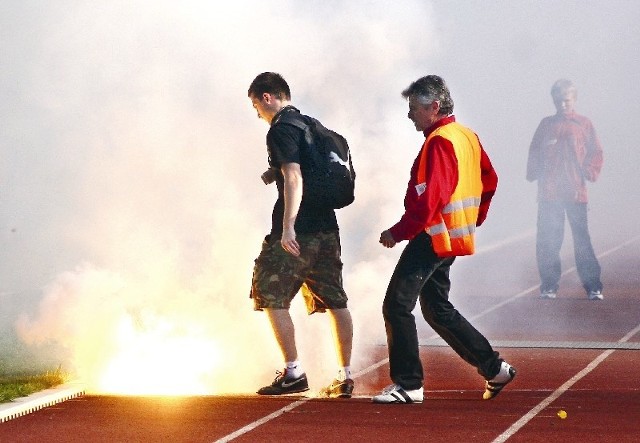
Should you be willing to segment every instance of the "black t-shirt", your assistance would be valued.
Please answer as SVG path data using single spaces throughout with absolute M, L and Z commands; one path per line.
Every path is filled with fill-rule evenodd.
M 278 119 L 284 112 L 294 112 L 300 115 L 299 111 L 294 106 L 287 106 L 274 116 L 271 127 L 267 134 L 267 144 L 270 166 L 276 169 L 276 181 L 278 192 L 278 198 L 273 209 L 271 234 L 272 238 L 280 238 L 282 234 L 282 228 L 284 212 L 284 177 L 281 171 L 281 166 L 286 163 L 296 163 L 300 165 L 304 181 L 305 170 L 309 168 L 310 159 L 306 153 L 308 148 L 304 138 L 304 130 L 290 124 L 282 123 L 278 124 Z M 297 234 L 313 233 L 318 232 L 339 230 L 334 209 L 314 206 L 314 202 L 306 201 L 303 197 L 296 220 L 295 229 Z

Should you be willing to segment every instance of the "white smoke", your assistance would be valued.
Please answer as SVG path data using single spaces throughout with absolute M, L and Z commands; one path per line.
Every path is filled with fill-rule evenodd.
M 618 1 L 605 18 L 597 2 L 461 2 L 457 5 L 405 0 L 391 4 L 383 1 L 245 1 L 221 5 L 206 1 L 146 1 L 80 2 L 68 0 L 51 5 L 37 2 L 4 2 L 1 7 L 0 50 L 7 56 L 0 75 L 2 121 L 0 177 L 0 288 L 6 324 L 15 324 L 24 343 L 58 349 L 63 365 L 100 391 L 100 381 L 125 337 L 129 337 L 129 358 L 147 352 L 154 341 L 166 344 L 162 357 L 148 356 L 153 368 L 197 378 L 200 384 L 182 386 L 186 392 L 254 391 L 245 380 L 268 380 L 282 362 L 264 314 L 253 312 L 248 295 L 253 263 L 268 227 L 276 189 L 264 186 L 259 178 L 266 165 L 265 123 L 257 119 L 246 94 L 249 83 L 260 71 L 280 71 L 291 85 L 294 105 L 348 137 L 357 171 L 357 203 L 339 212 L 346 286 L 355 325 L 354 369 L 359 367 L 364 344 L 385 343 L 380 304 L 400 248 L 388 251 L 377 243 L 380 232 L 398 221 L 410 165 L 422 140 L 406 117 L 407 108 L 399 93 L 420 75 L 440 73 L 450 84 L 459 120 L 477 130 L 501 177 L 500 188 L 483 235 L 487 242 L 533 225 L 535 186 L 524 183 L 525 153 L 538 120 L 552 111 L 548 88 L 557 77 L 571 77 L 579 88 L 578 109 L 593 118 L 605 146 L 604 184 L 593 199 L 597 201 L 632 175 L 612 180 L 613 168 L 632 173 L 623 158 L 638 158 L 625 136 L 638 110 L 638 100 L 624 101 L 636 68 L 631 54 L 639 39 L 631 30 L 640 9 L 633 1 Z M 327 382 L 336 367 L 326 315 L 306 316 L 298 299 L 293 308 L 301 357 L 313 384 Z M 623 125 L 609 123 L 613 114 Z
M 29 161 L 13 156 L 14 168 L 35 168 L 40 174 L 13 175 L 10 182 L 16 191 L 6 196 L 8 226 L 15 226 L 14 246 L 27 245 L 40 256 L 32 270 L 43 287 L 38 308 L 21 315 L 17 330 L 26 343 L 55 346 L 70 359 L 63 363 L 97 391 L 113 360 L 121 357 L 125 338 L 131 367 L 142 364 L 135 357 L 148 352 L 150 335 L 166 344 L 163 353 L 147 371 L 163 371 L 173 359 L 186 360 L 184 367 L 171 368 L 179 379 L 189 365 L 201 364 L 199 377 L 208 392 L 254 390 L 237 379 L 269 380 L 281 359 L 263 314 L 254 313 L 248 295 L 252 267 L 263 235 L 268 232 L 275 189 L 263 186 L 258 177 L 266 165 L 264 138 L 268 126 L 257 119 L 245 92 L 254 76 L 267 69 L 281 72 L 291 84 L 296 104 L 347 135 L 358 158 L 360 202 L 370 206 L 370 217 L 378 219 L 380 196 L 367 198 L 367 170 L 378 167 L 361 146 L 368 132 L 377 135 L 373 148 L 391 140 L 379 101 L 393 101 L 398 110 L 402 104 L 395 89 L 371 101 L 377 90 L 406 82 L 416 74 L 403 70 L 403 79 L 396 79 L 398 65 L 411 66 L 410 49 L 425 53 L 428 46 L 419 42 L 407 46 L 393 39 L 401 37 L 398 23 L 418 29 L 429 19 L 416 20 L 414 7 L 388 13 L 383 2 L 372 3 L 363 17 L 355 6 L 336 17 L 328 4 L 317 3 L 300 15 L 297 2 L 255 2 L 214 7 L 208 2 L 142 2 L 68 3 L 43 16 L 26 6 L 13 6 L 12 14 L 34 26 L 37 35 L 21 68 L 3 81 L 18 81 L 17 101 L 25 113 L 12 116 L 13 139 L 4 144 L 7 154 L 12 141 L 20 143 Z M 309 322 L 297 305 L 301 355 L 312 372 L 328 376 L 336 367 L 326 315 Z M 178 335 L 190 343 L 200 343 L 189 355 L 172 355 L 168 342 Z M 349 230 L 374 245 L 375 232 L 345 227 L 345 251 L 349 250 Z M 345 211 L 343 224 L 355 223 L 357 209 Z M 374 280 L 365 288 L 353 287 L 371 294 L 381 282 Z M 22 29 L 15 25 L 12 44 L 18 45 Z M 26 271 L 16 287 L 34 282 Z M 375 115 L 375 125 L 368 124 L 361 115 Z M 379 321 L 378 331 L 369 332 L 379 340 L 384 330 Z M 355 96 L 363 97 L 355 107 L 346 99 Z M 310 357 L 319 353 L 327 354 L 323 362 Z M 392 189 L 394 179 L 382 175 Z M 27 265 L 31 257 L 15 257 Z M 379 301 L 366 303 L 379 310 Z M 390 53 L 381 63 L 380 52 Z

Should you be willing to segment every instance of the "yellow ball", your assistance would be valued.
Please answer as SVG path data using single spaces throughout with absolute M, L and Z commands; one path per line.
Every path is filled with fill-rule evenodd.
M 558 417 L 561 419 L 566 419 L 567 417 L 567 412 L 563 410 L 559 410 L 557 413 Z

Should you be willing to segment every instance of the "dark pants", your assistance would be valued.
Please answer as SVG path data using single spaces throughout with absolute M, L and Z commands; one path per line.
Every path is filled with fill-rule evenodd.
M 541 282 L 541 291 L 550 290 L 557 291 L 561 274 L 560 250 L 563 242 L 565 221 L 565 212 L 572 232 L 576 267 L 583 286 L 587 292 L 602 290 L 602 284 L 600 279 L 601 269 L 592 246 L 588 228 L 587 203 L 563 202 L 542 202 L 538 204 L 536 255 Z
M 390 375 L 393 382 L 408 390 L 419 389 L 423 384 L 423 370 L 419 355 L 418 338 L 413 310 L 419 297 L 423 316 L 430 326 L 466 361 L 477 368 L 478 372 L 487 379 L 491 379 L 499 372 L 501 361 L 485 337 L 470 324 L 455 308 L 448 299 L 450 287 L 449 270 L 454 258 L 442 258 L 437 256 L 433 250 L 431 238 L 428 234 L 422 233 L 409 242 L 399 259 L 387 290 L 383 305 L 383 314 L 386 328 L 390 365 Z

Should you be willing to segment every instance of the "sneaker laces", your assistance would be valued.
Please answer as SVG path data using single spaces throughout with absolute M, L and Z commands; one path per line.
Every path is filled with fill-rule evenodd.
M 286 373 L 286 369 L 282 371 L 276 370 L 276 376 L 273 382 L 274 383 L 276 383 L 285 378 Z
M 388 394 L 392 392 L 397 391 L 398 388 L 400 388 L 399 385 L 395 384 L 392 384 L 386 387 L 382 390 L 382 394 Z

